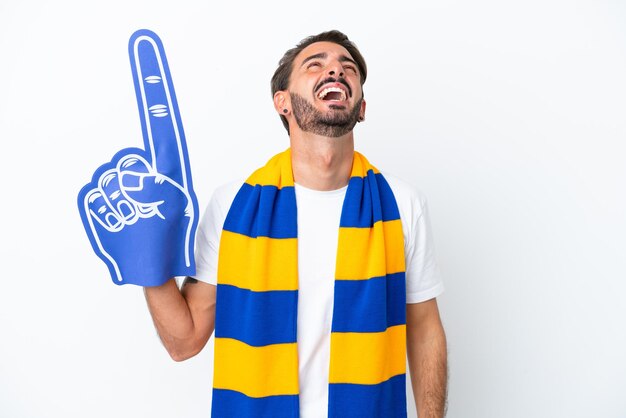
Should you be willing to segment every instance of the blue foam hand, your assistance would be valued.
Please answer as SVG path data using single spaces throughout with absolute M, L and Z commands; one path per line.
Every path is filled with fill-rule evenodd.
M 144 149 L 126 148 L 116 154 L 111 161 L 98 168 L 92 177 L 92 181 L 81 189 L 78 196 L 78 207 L 86 231 L 95 252 L 107 265 L 114 283 L 147 286 L 161 285 L 173 276 L 195 275 L 193 247 L 198 219 L 198 204 L 193 188 L 186 143 L 173 85 L 163 46 L 157 35 L 149 30 L 139 30 L 132 35 L 129 42 L 129 52 L 143 135 Z

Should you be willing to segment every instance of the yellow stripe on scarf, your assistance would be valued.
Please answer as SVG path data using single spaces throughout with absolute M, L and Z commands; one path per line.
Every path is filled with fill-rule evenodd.
M 256 291 L 283 290 L 297 290 L 297 242 L 296 238 L 280 239 L 274 239 L 266 237 L 259 237 L 253 238 L 240 234 L 228 231 L 223 231 L 221 238 L 220 246 L 228 248 L 228 252 L 224 251 L 220 256 L 220 284 L 228 284 Z M 243 263 L 241 259 L 244 253 L 247 259 Z
M 372 228 L 365 228 L 343 227 L 339 229 L 339 239 L 336 270 L 336 279 L 349 280 L 359 280 L 374 277 L 378 277 L 393 273 L 405 271 L 404 244 L 402 226 L 399 219 L 391 221 L 377 221 Z
M 405 347 L 406 343 L 406 325 L 396 325 L 383 332 L 373 333 L 355 333 L 351 332 L 341 333 L 335 332 L 331 334 L 331 360 L 329 382 L 334 383 L 378 384 L 385 381 L 394 376 L 405 373 L 406 369 Z
M 214 382 L 214 388 L 235 390 L 252 397 L 261 397 L 277 395 L 298 394 L 298 370 L 287 366 L 293 363 L 297 364 L 297 348 L 296 343 L 276 344 L 260 347 L 253 347 L 235 339 L 227 338 L 216 338 L 215 343 L 215 356 L 220 359 L 220 367 L 215 369 Z M 277 358 L 288 359 L 278 364 L 273 360 Z

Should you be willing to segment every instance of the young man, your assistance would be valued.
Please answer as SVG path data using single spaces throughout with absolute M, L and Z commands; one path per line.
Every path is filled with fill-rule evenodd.
M 446 341 L 435 298 L 444 290 L 435 260 L 425 199 L 419 192 L 389 174 L 382 174 L 354 149 L 353 127 L 364 120 L 366 107 L 362 88 L 368 70 L 358 49 L 341 32 L 331 31 L 307 38 L 283 56 L 272 80 L 274 106 L 290 136 L 290 149 L 277 155 L 245 181 L 224 185 L 214 193 L 197 233 L 197 276 L 185 280 L 180 293 L 173 279 L 162 286 L 145 289 L 148 304 L 161 339 L 173 359 L 180 362 L 200 352 L 215 329 L 215 365 L 212 417 L 388 418 L 406 416 L 405 366 L 408 355 L 413 393 L 420 418 L 444 417 L 447 379 Z

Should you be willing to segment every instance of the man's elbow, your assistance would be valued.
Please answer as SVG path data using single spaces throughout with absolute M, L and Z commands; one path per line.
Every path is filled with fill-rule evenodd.
M 201 348 L 193 347 L 188 348 L 184 349 L 178 348 L 175 349 L 166 347 L 167 351 L 173 361 L 177 362 L 181 362 L 189 359 L 193 357 L 198 354 L 201 350 Z
M 210 329 L 208 333 L 195 334 L 186 338 L 161 338 L 162 343 L 172 360 L 176 362 L 181 362 L 197 355 L 204 347 L 213 333 L 213 329 Z
M 206 340 L 195 338 L 191 338 L 187 339 L 183 339 L 169 340 L 169 341 L 162 339 L 163 346 L 173 361 L 177 362 L 181 362 L 193 357 L 201 351 L 206 344 Z
M 169 352 L 170 356 L 170 358 L 176 362 L 182 362 L 194 356 L 196 354 L 191 354 L 174 352 Z

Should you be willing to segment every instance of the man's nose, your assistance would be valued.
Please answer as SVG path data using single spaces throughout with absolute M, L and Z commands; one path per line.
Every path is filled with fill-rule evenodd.
M 328 66 L 328 74 L 331 76 L 339 77 L 343 77 L 344 75 L 343 67 L 339 61 L 332 63 Z

